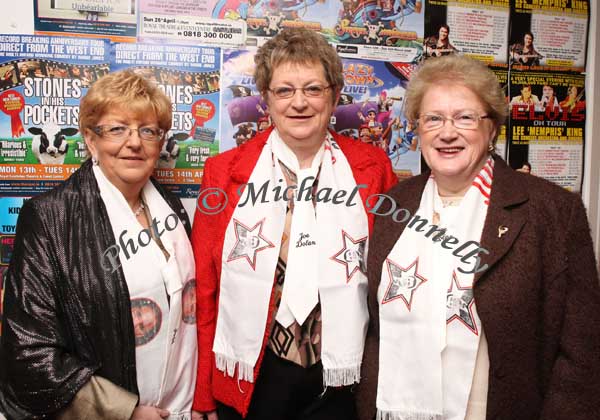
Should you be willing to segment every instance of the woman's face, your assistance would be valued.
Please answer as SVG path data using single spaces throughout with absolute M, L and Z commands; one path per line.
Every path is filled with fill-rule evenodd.
M 468 186 L 484 165 L 488 155 L 488 147 L 497 132 L 491 119 L 480 119 L 477 128 L 469 130 L 456 128 L 450 120 L 445 121 L 442 127 L 434 130 L 425 131 L 419 127 L 418 132 L 420 137 L 423 156 L 436 178 L 444 179 L 448 185 L 452 185 L 457 190 Z M 453 85 L 443 84 L 429 88 L 422 99 L 419 115 L 430 113 L 436 114 L 448 118 L 455 116 L 466 110 L 473 111 L 479 116 L 487 115 L 485 105 L 474 92 L 465 86 L 460 84 Z
M 84 135 L 86 144 L 92 155 L 96 157 L 105 176 L 125 195 L 138 192 L 148 180 L 158 159 L 164 139 L 157 141 L 142 140 L 139 136 L 137 131 L 133 130 L 123 141 L 110 140 L 105 137 L 101 137 L 87 128 Z M 96 125 L 121 125 L 136 128 L 148 126 L 158 128 L 158 122 L 156 116 L 151 112 L 141 116 L 133 115 L 120 107 L 116 107 L 102 116 Z
M 528 34 L 527 33 L 524 37 L 524 42 L 525 46 L 531 46 L 533 42 L 533 38 Z
M 334 107 L 333 94 L 332 89 L 327 89 L 322 97 L 307 97 L 301 90 L 297 90 L 291 98 L 279 99 L 270 91 L 266 93 L 266 101 L 271 118 L 281 137 L 286 143 L 303 141 L 312 142 L 324 141 L 327 129 Z M 301 65 L 289 63 L 283 63 L 274 69 L 269 89 L 274 89 L 282 87 L 301 88 L 316 85 L 323 87 L 328 86 L 323 67 L 320 63 Z

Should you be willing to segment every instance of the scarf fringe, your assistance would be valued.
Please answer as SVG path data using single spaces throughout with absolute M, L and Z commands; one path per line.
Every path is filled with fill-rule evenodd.
M 252 383 L 254 382 L 253 372 L 255 367 L 249 364 L 232 358 L 221 354 L 215 353 L 215 360 L 217 369 L 225 373 L 230 377 L 234 377 L 236 369 L 237 367 L 238 373 L 238 380 L 243 380 Z
M 443 416 L 440 414 L 412 413 L 403 412 L 397 411 L 382 411 L 378 409 L 377 414 L 376 420 L 443 420 Z
M 358 365 L 352 367 L 342 368 L 327 368 L 323 370 L 323 380 L 324 386 L 344 386 L 351 385 L 360 381 L 360 369 L 361 367 L 359 363 Z

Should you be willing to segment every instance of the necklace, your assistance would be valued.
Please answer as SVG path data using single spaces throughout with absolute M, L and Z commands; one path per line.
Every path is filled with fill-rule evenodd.
M 439 226 L 441 229 L 441 233 L 434 237 L 433 241 L 438 242 L 444 240 L 447 236 L 447 228 L 441 225 L 441 215 L 434 207 L 432 220 L 433 224 Z M 462 200 L 462 196 L 449 196 L 443 197 L 439 196 L 442 203 L 442 208 L 458 206 Z
M 145 207 L 143 203 L 144 202 L 140 202 L 140 204 L 138 208 L 134 210 L 133 211 L 136 217 L 140 216 Z
M 289 169 L 283 162 L 279 161 L 281 168 L 284 170 L 285 174 L 291 183 L 296 184 L 297 184 L 297 178 L 296 174 Z
M 446 237 L 447 230 L 448 229 L 441 225 L 440 215 L 437 211 L 433 211 L 432 223 L 440 228 L 440 233 L 436 234 L 433 239 L 433 242 L 439 242 L 445 239 Z
M 142 213 L 142 212 L 145 208 L 145 206 L 143 196 L 140 196 L 140 203 L 136 210 L 135 208 L 133 211 L 136 217 L 139 217 Z

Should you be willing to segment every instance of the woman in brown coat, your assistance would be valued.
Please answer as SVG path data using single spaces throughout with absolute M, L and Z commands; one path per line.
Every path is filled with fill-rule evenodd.
M 371 205 L 377 216 L 368 258 L 370 329 L 366 346 L 359 400 L 362 419 L 403 419 L 469 420 L 600 419 L 600 287 L 586 213 L 580 197 L 540 178 L 513 171 L 493 151 L 499 128 L 505 119 L 506 105 L 494 75 L 483 65 L 465 57 L 449 56 L 427 62 L 411 80 L 406 97 L 408 119 L 417 122 L 423 155 L 431 171 L 401 183 Z

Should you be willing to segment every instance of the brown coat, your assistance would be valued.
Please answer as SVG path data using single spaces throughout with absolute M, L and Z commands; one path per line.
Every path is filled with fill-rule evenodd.
M 600 288 L 587 217 L 580 197 L 538 177 L 513 171 L 500 158 L 495 158 L 494 177 L 489 207 L 480 243 L 490 254 L 481 253 L 482 264 L 489 264 L 488 269 L 476 274 L 474 292 L 477 308 L 488 341 L 490 363 L 487 420 L 600 420 Z M 384 261 L 407 223 L 396 223 L 391 216 L 377 216 L 370 244 L 368 262 L 370 323 L 357 398 L 361 420 L 374 419 L 378 369 L 379 335 L 378 303 L 376 296 Z M 404 208 L 415 214 L 429 174 L 426 173 L 403 182 L 390 190 L 388 195 L 394 199 L 398 208 Z M 499 226 L 508 227 L 506 233 L 499 237 Z M 385 213 L 383 207 L 376 212 Z

